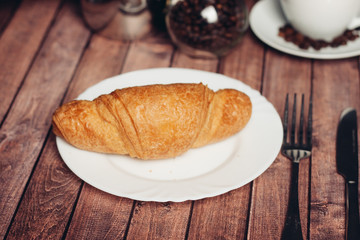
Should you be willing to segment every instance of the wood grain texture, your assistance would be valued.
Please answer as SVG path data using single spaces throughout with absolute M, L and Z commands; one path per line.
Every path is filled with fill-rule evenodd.
M 106 237 L 110 239 L 118 239 L 124 234 L 132 207 L 132 201 L 123 200 L 95 189 L 86 184 L 83 188 L 78 202 L 68 231 L 66 235 L 67 239 L 93 239 Z M 82 58 L 65 98 L 64 102 L 70 101 L 76 97 L 87 88 L 109 77 L 119 74 L 128 51 L 129 44 L 107 39 L 94 34 L 88 47 Z M 105 212 L 101 215 L 94 214 L 95 209 L 100 209 Z
M 314 66 L 314 140 L 311 181 L 311 203 L 310 226 L 310 239 L 345 239 L 345 180 L 337 173 L 336 166 L 336 131 L 341 112 L 346 108 L 350 106 L 356 108 L 359 113 L 360 102 L 358 58 L 330 61 L 325 63 L 321 61 L 315 61 Z
M 286 93 L 306 93 L 306 102 L 312 88 L 314 96 L 313 151 L 311 159 L 301 161 L 299 177 L 300 206 L 303 235 L 305 239 L 345 239 L 345 181 L 336 171 L 336 130 L 340 114 L 345 107 L 352 106 L 360 112 L 360 97 L 359 58 L 332 60 L 313 60 L 295 57 L 275 50 L 265 45 L 249 30 L 240 44 L 228 55 L 220 59 L 194 59 L 175 49 L 165 32 L 154 32 L 145 38 L 130 42 L 113 41 L 90 33 L 84 24 L 77 1 L 45 0 L 8 0 L 6 9 L 0 9 L 0 177 L 0 239 L 191 239 L 279 239 L 284 225 L 290 185 L 290 161 L 279 154 L 271 166 L 262 175 L 243 187 L 215 197 L 194 201 L 160 203 L 137 201 L 108 194 L 81 181 L 65 164 L 59 155 L 54 135 L 49 131 L 52 113 L 62 103 L 73 99 L 90 86 L 111 76 L 135 70 L 159 67 L 183 67 L 221 73 L 244 82 L 262 93 L 282 116 Z M 258 1 L 246 0 L 249 9 Z
M 1 37 L 0 46 L 0 82 L 1 80 L 0 96 L 2 96 L 2 104 L 0 104 L 0 122 L 2 121 L 7 111 L 33 60 L 40 46 L 45 34 L 51 23 L 54 17 L 59 4 L 60 0 L 38 0 L 34 1 L 30 0 L 24 0 L 19 7 Z
M 260 45 L 258 41 L 252 33 L 253 32 L 249 31 L 244 37 L 242 41 L 229 55 L 222 59 L 220 63 L 220 72 L 225 74 L 225 75 L 239 80 L 243 82 L 256 90 L 260 91 L 262 82 L 261 81 L 263 70 L 264 47 Z
M 191 218 L 191 223 L 188 235 L 190 239 L 244 239 L 246 238 L 248 214 L 248 209 L 250 197 L 251 184 L 248 184 L 240 188 L 218 196 L 201 200 L 195 201 Z
M 195 69 L 205 71 L 212 72 L 216 72 L 219 61 L 218 59 L 208 59 L 192 58 L 180 51 L 176 51 L 173 58 L 172 67 L 181 68 Z
M 285 216 L 287 208 L 290 182 L 290 160 L 279 154 L 274 163 L 258 178 L 254 181 L 252 198 L 251 203 L 251 212 L 249 226 L 249 239 L 280 239 L 281 232 L 285 221 Z M 269 49 L 266 54 L 263 85 L 263 95 L 274 105 L 281 117 L 283 116 L 285 97 L 287 92 L 291 94 L 296 93 L 305 93 L 307 98 L 309 98 L 311 85 L 311 61 L 306 59 L 291 57 L 273 50 Z M 300 205 L 302 229 L 304 238 L 306 238 L 307 233 L 308 213 L 308 197 L 310 160 L 308 159 L 300 162 L 299 183 L 299 205 Z
M 38 238 L 47 238 L 60 239 L 64 232 L 77 197 L 81 182 L 81 180 L 68 169 L 58 153 L 58 150 L 55 144 L 55 138 L 53 134 L 50 134 L 50 138 L 47 143 L 44 151 L 34 172 L 34 176 L 30 182 L 13 223 L 8 238 L 18 239 L 21 238 L 29 239 Z M 119 71 L 119 64 L 121 65 L 127 50 L 127 44 L 111 41 L 94 35 L 81 60 L 73 81 L 71 83 L 67 93 L 65 101 L 77 96 L 78 92 L 104 78 L 111 76 Z M 17 235 L 25 228 L 27 231 L 21 236 Z M 23 222 L 29 222 L 31 223 L 23 227 Z M 30 221 L 31 217 L 37 221 Z
M 213 198 L 201 200 L 194 203 L 193 212 L 191 219 L 191 224 L 189 230 L 189 239 L 209 239 L 209 235 L 213 239 L 246 239 L 248 219 L 250 195 L 251 191 L 251 183 L 240 188 Z M 254 37 L 249 31 L 245 36 L 241 43 L 227 56 L 221 59 L 220 64 L 220 73 L 233 78 L 238 79 L 256 89 L 260 90 L 263 64 L 263 48 L 256 44 Z M 246 2 L 250 5 L 254 4 L 250 1 Z
M 120 74 L 122 68 L 129 48 L 129 44 L 124 42 L 111 40 L 95 34 L 93 35 L 89 44 L 81 60 L 65 97 L 64 102 L 71 101 L 88 88 L 106 79 L 114 76 Z
M 81 180 L 74 175 L 60 158 L 56 147 L 54 135 L 51 135 L 49 140 L 39 161 L 27 188 L 12 224 L 7 239 L 60 239 L 62 236 L 75 202 L 81 184 Z
M 12 16 L 19 4 L 20 0 L 11 1 L 7 1 L 4 0 L 0 1 L 0 36 L 1 36 L 3 31 L 10 20 L 11 20 Z
M 122 71 L 123 73 L 143 69 L 150 68 L 165 67 L 169 67 L 174 48 L 169 39 L 160 33 L 151 35 L 143 39 L 133 42 L 130 47 L 127 58 Z M 151 83 L 151 79 L 149 79 L 149 83 Z
M 0 237 L 1 239 L 4 235 L 29 177 L 40 152 L 51 123 L 52 110 L 58 105 L 62 98 L 68 84 L 73 74 L 75 68 L 89 37 L 89 32 L 84 26 L 82 21 L 74 11 L 74 5 L 70 4 L 66 4 L 60 13 L 48 37 L 40 51 L 11 108 L 7 118 L 0 131 L 0 160 L 0 176 L 1 182 L 7 184 L 1 184 L 0 207 Z M 72 27 L 68 28 L 70 23 Z
M 191 225 L 189 231 L 189 239 L 205 239 L 209 236 L 214 236 L 214 239 L 245 239 L 247 230 L 247 219 L 248 219 L 251 184 L 248 184 L 240 188 L 216 197 L 194 202 L 193 213 L 191 217 Z M 243 40 L 246 44 L 250 44 L 254 47 L 249 49 L 248 45 L 240 44 L 227 56 L 222 59 L 220 63 L 220 71 L 225 75 L 242 81 L 246 84 L 259 87 L 261 83 L 263 55 L 263 49 L 254 45 L 252 36 L 248 33 Z
M 67 235 L 67 239 L 76 239 L 80 238 L 87 239 L 100 239 L 104 238 L 113 239 L 118 239 L 124 237 L 125 232 L 131 212 L 133 201 L 124 198 L 114 197 L 108 194 L 92 188 L 86 184 L 82 191 L 73 217 Z M 125 59 L 125 63 L 123 66 L 121 61 L 116 61 L 118 67 L 112 68 L 118 70 L 122 68 L 122 72 L 127 72 L 141 69 L 157 67 L 166 67 L 170 65 L 173 46 L 165 39 L 159 36 L 154 35 L 144 39 L 131 43 Z M 103 39 L 101 44 L 92 45 L 93 50 L 103 50 L 105 44 L 114 44 L 110 41 L 107 42 Z M 145 228 L 142 225 L 132 224 L 129 231 L 143 230 Z M 88 209 L 95 209 L 101 209 L 103 218 L 99 218 L 93 211 L 88 211 Z M 78 76 L 74 81 L 74 89 L 71 91 L 79 91 L 75 89 L 76 82 L 81 81 L 82 77 Z M 86 65 L 80 65 L 78 72 L 88 72 L 80 69 Z M 110 51 L 112 47 L 105 47 Z M 120 72 L 114 72 L 113 75 L 116 75 Z M 95 56 L 89 56 L 91 60 Z M 152 79 L 148 79 L 150 84 Z M 96 81 L 102 80 L 102 77 Z
M 85 183 L 80 196 L 76 210 L 74 214 L 70 228 L 66 236 L 66 239 L 123 239 L 125 234 L 132 208 L 133 202 L 132 200 L 111 195 L 95 188 Z
M 128 239 L 184 239 L 185 237 L 190 213 L 191 205 L 190 201 L 179 203 L 153 203 L 137 202 L 129 230 Z M 171 67 L 186 68 L 190 68 L 212 72 L 216 72 L 218 60 L 207 60 L 191 58 L 181 52 L 177 51 L 176 50 Z
M 144 202 L 136 202 L 135 209 L 132 216 L 128 233 L 127 239 L 183 239 L 185 235 L 190 211 L 190 202 L 180 203 L 166 203 Z M 153 38 L 146 39 L 145 41 L 134 43 L 129 54 L 129 61 L 130 63 L 137 59 L 142 63 L 151 64 L 142 68 L 163 67 L 170 66 L 172 54 L 169 50 L 173 49 L 173 45 L 168 41 L 170 40 L 161 36 L 157 39 L 155 35 Z M 126 63 L 124 67 L 124 72 L 132 71 L 134 67 Z M 180 65 L 171 65 L 174 67 L 178 67 Z M 139 62 L 135 64 L 139 67 Z M 148 82 L 152 82 L 150 78 Z M 179 53 L 175 53 L 176 56 Z
M 127 239 L 160 239 L 184 239 L 185 237 L 190 210 L 190 202 L 174 203 L 168 202 L 164 203 L 154 202 L 141 202 L 137 201 L 131 222 Z

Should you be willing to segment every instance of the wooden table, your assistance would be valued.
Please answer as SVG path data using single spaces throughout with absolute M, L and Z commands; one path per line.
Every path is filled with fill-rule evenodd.
M 336 128 L 341 111 L 350 105 L 360 111 L 359 87 L 359 57 L 339 60 L 313 60 L 291 56 L 266 46 L 253 35 L 250 29 L 240 45 L 224 58 L 208 60 L 190 58 L 175 48 L 165 32 L 155 31 L 145 38 L 129 42 L 109 40 L 91 32 L 84 23 L 77 3 L 72 1 L 48 0 L 24 1 L 2 1 L 0 9 L 0 210 L 0 238 L 13 239 L 236 239 L 279 239 L 284 223 L 290 183 L 290 161 L 279 154 L 271 166 L 262 175 L 243 187 L 215 197 L 194 201 L 157 203 L 137 201 L 108 194 L 88 185 L 71 172 L 60 157 L 51 128 L 52 113 L 61 104 L 75 98 L 88 87 L 106 78 L 133 70 L 161 67 L 192 68 L 212 72 L 218 72 L 239 80 L 256 89 L 272 103 L 281 116 L 284 110 L 285 93 L 305 93 L 307 97 L 313 92 L 313 145 L 312 158 L 300 162 L 299 197 L 303 236 L 308 239 L 345 239 L 345 187 L 343 178 L 337 174 L 335 160 L 335 146 Z M 252 6 L 254 1 L 248 1 L 248 5 Z

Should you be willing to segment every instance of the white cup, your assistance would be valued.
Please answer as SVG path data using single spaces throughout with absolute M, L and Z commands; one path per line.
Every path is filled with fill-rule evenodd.
M 282 9 L 289 23 L 298 31 L 308 37 L 318 40 L 332 41 L 336 37 L 340 36 L 346 29 L 353 29 L 360 26 L 360 0 L 280 0 Z

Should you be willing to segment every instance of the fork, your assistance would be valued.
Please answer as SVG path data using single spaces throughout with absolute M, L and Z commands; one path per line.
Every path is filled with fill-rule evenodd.
M 289 129 L 288 123 L 289 107 L 289 94 L 287 94 L 286 98 L 283 123 L 284 129 L 284 134 L 282 150 L 281 153 L 292 161 L 292 166 L 289 200 L 284 229 L 282 232 L 281 239 L 284 240 L 292 239 L 297 240 L 303 240 L 299 210 L 298 189 L 298 185 L 299 163 L 301 159 L 310 157 L 312 145 L 311 141 L 312 139 L 312 96 L 310 96 L 308 115 L 307 126 L 305 131 L 306 135 L 304 140 L 304 95 L 302 93 L 299 125 L 297 131 L 297 142 L 295 141 L 296 129 L 296 94 L 294 94 L 294 98 L 291 125 L 288 142 L 287 137 Z

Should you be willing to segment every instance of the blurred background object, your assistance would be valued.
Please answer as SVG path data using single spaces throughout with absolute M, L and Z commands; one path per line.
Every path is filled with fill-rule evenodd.
M 168 31 L 174 43 L 183 51 L 189 55 L 195 57 L 215 58 L 223 56 L 227 53 L 240 42 L 248 27 L 248 11 L 244 1 L 240 0 L 173 0 L 166 14 L 166 23 Z
M 82 13 L 87 24 L 92 30 L 101 35 L 111 39 L 122 40 L 133 40 L 141 38 L 151 32 L 154 28 L 169 33 L 171 39 L 178 48 L 191 57 L 214 58 L 224 56 L 233 48 L 239 44 L 248 27 L 248 10 L 244 0 L 133 0 L 81 0 Z
M 141 38 L 151 31 L 151 15 L 147 8 L 146 0 L 81 0 L 81 8 L 84 19 L 90 29 L 103 36 L 111 39 L 120 40 L 133 40 Z
M 156 29 L 166 31 L 165 21 L 165 17 L 167 6 L 167 2 L 170 0 L 147 0 L 147 6 L 151 14 L 152 18 L 152 23 L 153 25 Z

